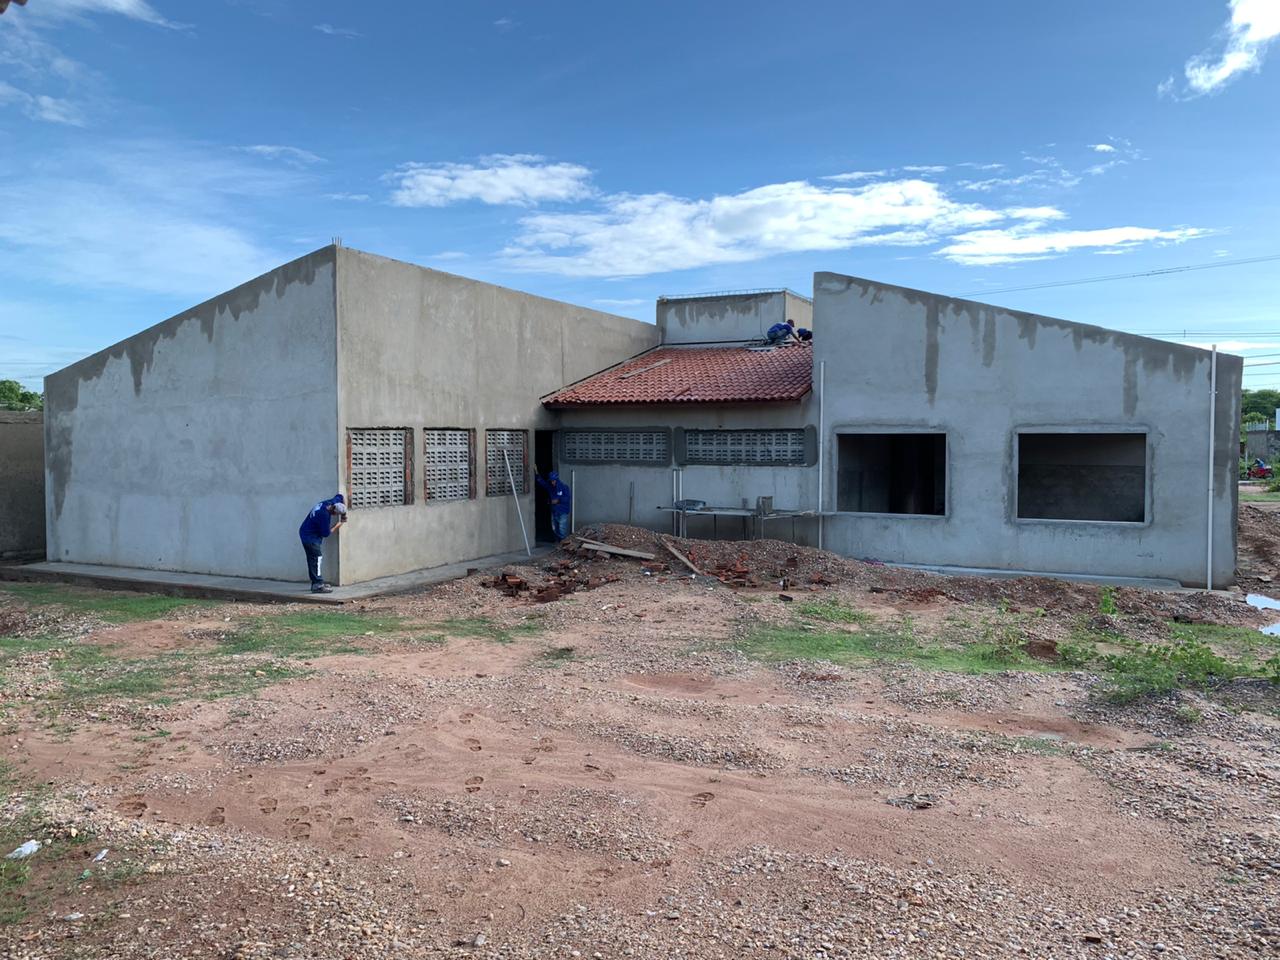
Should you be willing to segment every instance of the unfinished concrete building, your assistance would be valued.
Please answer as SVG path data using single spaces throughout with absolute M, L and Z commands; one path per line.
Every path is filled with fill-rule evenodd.
M 894 563 L 1227 584 L 1235 566 L 1236 433 L 1242 360 L 1194 348 L 834 274 L 816 275 L 812 300 L 785 290 L 659 300 L 653 326 L 346 249 L 329 247 L 295 261 L 53 375 L 46 380 L 48 558 L 55 561 L 302 581 L 304 569 L 295 529 L 309 505 L 338 489 L 348 496 L 352 512 L 326 562 L 331 581 L 346 584 L 507 552 L 550 535 L 544 499 L 533 495 L 532 467 L 573 477 L 576 522 L 621 521 L 698 536 L 776 536 Z M 767 327 L 788 317 L 816 332 L 812 345 L 767 346 Z
M 529 521 L 535 516 L 531 466 L 538 443 L 549 449 L 556 420 L 538 401 L 549 389 L 654 346 L 654 326 L 343 248 L 328 247 L 285 265 L 46 378 L 47 503 L 48 555 L 51 561 L 298 581 L 305 571 L 296 529 L 311 504 L 340 490 L 350 500 L 351 520 L 326 551 L 326 577 L 336 583 L 351 583 L 519 549 L 523 540 L 511 491 L 513 481 Z

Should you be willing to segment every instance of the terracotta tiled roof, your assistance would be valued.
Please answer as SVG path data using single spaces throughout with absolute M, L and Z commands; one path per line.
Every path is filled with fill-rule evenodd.
M 793 345 L 767 349 L 739 347 L 660 347 L 542 398 L 545 406 L 556 408 L 601 405 L 774 402 L 796 402 L 812 389 L 812 350 L 806 346 Z

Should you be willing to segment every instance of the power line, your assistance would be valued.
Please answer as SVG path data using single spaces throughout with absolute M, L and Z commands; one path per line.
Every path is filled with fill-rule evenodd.
M 980 296 L 1077 285 L 1117 280 L 1167 275 L 1191 271 L 1260 263 L 1280 260 L 1280 253 L 1258 257 L 1216 261 L 1171 267 L 1132 273 L 1107 275 L 1081 279 L 1049 282 L 1018 287 L 979 291 L 958 295 L 962 297 Z

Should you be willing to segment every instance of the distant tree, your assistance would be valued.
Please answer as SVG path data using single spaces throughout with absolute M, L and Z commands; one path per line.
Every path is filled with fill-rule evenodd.
M 25 389 L 17 380 L 0 380 L 0 409 L 22 411 L 43 410 L 44 400 L 43 395 Z
M 1280 390 L 1270 389 L 1248 390 L 1242 390 L 1241 415 L 1243 421 L 1270 419 L 1274 418 L 1277 409 L 1280 405 Z

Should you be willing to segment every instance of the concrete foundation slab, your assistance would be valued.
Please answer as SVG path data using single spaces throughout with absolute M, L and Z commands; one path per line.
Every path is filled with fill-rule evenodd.
M 108 589 L 158 593 L 169 595 L 264 602 L 296 602 L 326 605 L 338 605 L 357 600 L 409 592 L 466 576 L 470 570 L 483 570 L 530 562 L 523 550 L 376 579 L 349 586 L 335 586 L 331 594 L 312 594 L 307 583 L 174 572 L 101 565 L 49 562 L 19 565 L 0 566 L 0 580 L 63 583 Z M 533 559 L 538 560 L 553 551 L 549 546 L 534 549 Z
M 1026 577 L 1032 577 L 1115 586 L 1133 587 L 1156 590 L 1186 590 L 1178 581 L 1170 579 L 1116 576 L 1081 573 L 1056 573 L 1039 571 L 917 564 L 911 563 L 890 563 L 886 566 L 919 570 L 945 575 L 1008 579 Z M 1200 588 L 1188 592 L 1206 592 Z

